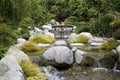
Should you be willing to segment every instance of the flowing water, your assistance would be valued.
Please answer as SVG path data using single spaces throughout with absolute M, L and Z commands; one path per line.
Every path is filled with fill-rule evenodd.
M 60 71 L 53 67 L 54 68 L 50 69 L 47 67 L 42 67 L 42 70 L 46 76 L 47 76 L 49 80 L 120 80 L 120 71 L 116 69 L 117 63 L 115 65 L 113 69 L 109 69 L 102 67 L 102 66 L 99 60 L 102 56 L 103 57 L 104 54 L 108 52 L 109 51 L 102 51 L 95 48 L 88 47 L 83 49 L 81 49 L 87 52 L 87 56 L 88 55 L 94 58 L 95 60 L 94 66 L 92 67 L 83 67 L 76 65 L 71 65 L 73 66 L 65 70 L 62 70 Z

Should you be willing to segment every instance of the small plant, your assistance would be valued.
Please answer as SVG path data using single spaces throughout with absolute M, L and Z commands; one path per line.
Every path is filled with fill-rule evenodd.
M 16 39 L 17 39 L 17 36 L 15 32 L 13 31 L 15 30 L 10 29 L 9 26 L 5 25 L 7 26 L 3 25 L 0 24 L 0 42 L 1 44 L 0 45 L 5 45 L 3 46 L 8 47 L 13 44 L 14 44 Z
M 43 52 L 47 49 L 41 48 L 40 49 L 37 45 L 37 44 L 31 42 L 28 42 L 24 43 L 24 44 L 20 46 L 20 49 L 25 52 L 28 56 L 39 55 L 39 54 L 43 54 Z
M 111 50 L 115 48 L 119 45 L 120 45 L 120 43 L 116 40 L 112 38 L 106 41 L 100 45 L 100 48 L 106 50 Z
M 72 41 L 74 43 L 87 43 L 90 38 L 83 35 L 78 36 L 75 40 L 74 38 Z
M 116 39 L 120 39 L 120 29 L 119 29 L 115 31 L 112 36 Z
M 48 80 L 40 70 L 37 65 L 33 64 L 30 60 L 25 60 L 23 61 L 19 61 L 19 63 L 24 73 L 26 80 Z
M 30 41 L 37 44 L 40 43 L 46 43 L 50 44 L 54 43 L 55 40 L 53 40 L 55 39 L 49 36 L 41 35 L 38 35 L 34 36 L 28 40 Z
M 0 46 L 0 58 L 1 60 L 3 56 L 4 58 L 5 53 L 7 50 L 7 48 L 1 45 Z

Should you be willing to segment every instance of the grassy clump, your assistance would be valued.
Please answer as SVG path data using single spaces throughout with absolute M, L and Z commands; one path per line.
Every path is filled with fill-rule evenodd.
M 20 49 L 25 52 L 28 56 L 32 56 L 36 55 L 43 54 L 43 52 L 47 49 L 41 48 L 40 49 L 37 45 L 37 44 L 31 42 L 28 42 L 24 43 L 24 44 L 20 46 Z
M 104 50 L 111 50 L 115 48 L 119 45 L 120 45 L 120 43 L 116 40 L 112 38 L 106 41 L 100 45 L 100 48 Z
M 81 35 L 76 38 L 71 41 L 74 43 L 87 43 L 90 38 L 83 35 Z
M 30 41 L 37 44 L 40 43 L 41 43 L 48 44 L 46 43 L 50 44 L 54 43 L 55 40 L 53 40 L 55 39 L 49 36 L 41 35 L 38 35 L 34 36 L 28 40 Z
M 39 66 L 37 66 L 34 64 L 29 60 L 25 60 L 23 61 L 19 61 L 19 63 L 24 73 L 26 80 L 48 80 L 43 74 L 38 67 Z

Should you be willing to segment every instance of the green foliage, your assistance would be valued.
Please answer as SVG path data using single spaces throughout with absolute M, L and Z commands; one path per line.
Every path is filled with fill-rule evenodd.
M 120 18 L 115 20 L 111 22 L 110 21 L 110 26 L 113 27 L 115 27 L 120 26 Z
M 47 80 L 47 79 L 40 70 L 38 66 L 34 64 L 29 60 L 23 60 L 25 61 L 20 61 L 19 63 L 24 73 L 26 80 Z
M 19 24 L 19 28 L 20 27 L 24 29 L 28 28 L 29 25 L 31 28 L 34 23 L 34 22 L 30 17 L 26 17 L 28 18 L 24 18 Z
M 109 32 L 110 27 L 109 24 L 110 22 L 114 20 L 115 16 L 114 18 L 114 15 L 110 14 L 107 14 L 97 19 L 96 20 L 93 27 L 92 26 L 92 30 L 91 30 L 93 34 L 97 34 L 101 36 L 103 36 L 108 32 Z
M 120 29 L 119 29 L 115 31 L 112 36 L 116 39 L 120 39 Z
M 1 45 L 5 45 L 3 46 L 8 47 L 16 42 L 15 40 L 17 39 L 16 31 L 15 33 L 13 29 L 12 31 L 8 26 L 2 25 L 0 23 L 0 41 Z
M 0 45 L 0 60 L 3 56 L 4 58 L 5 53 L 7 50 L 7 48 L 2 45 Z
M 22 50 L 23 51 L 29 56 L 39 55 L 44 53 L 45 49 L 43 48 L 39 48 L 37 45 L 37 44 L 31 42 L 27 42 L 23 44 L 20 46 L 21 51 Z
M 27 16 L 29 14 L 28 10 L 29 12 L 29 8 L 30 4 L 29 5 L 30 0 L 0 0 L 1 5 L 0 6 L 0 17 L 3 17 L 4 20 L 2 21 L 14 21 L 16 24 L 16 22 L 21 20 L 22 18 Z
M 21 38 L 22 37 L 26 39 L 30 38 L 29 37 L 29 31 L 28 30 L 34 29 L 32 28 L 34 23 L 34 22 L 30 17 L 26 17 L 28 18 L 24 18 L 19 24 L 19 27 L 22 29 L 18 31 L 20 31 Z
M 110 39 L 109 39 L 100 45 L 100 48 L 106 50 L 110 50 L 115 49 L 119 44 L 120 46 L 120 43 L 116 40 L 112 38 Z
M 83 35 L 78 36 L 75 40 L 74 38 L 72 41 L 74 43 L 87 43 L 90 38 Z
M 42 43 L 46 43 L 50 44 L 54 43 L 55 40 L 53 40 L 55 39 L 49 36 L 41 35 L 37 35 L 32 37 L 28 40 L 30 41 L 37 44 Z

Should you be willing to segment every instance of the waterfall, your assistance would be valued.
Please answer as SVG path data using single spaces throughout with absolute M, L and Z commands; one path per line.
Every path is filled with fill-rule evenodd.
M 93 68 L 91 69 L 94 71 L 98 71 L 96 70 L 107 72 L 109 70 L 106 68 L 102 67 L 102 66 L 99 60 L 95 60 L 95 63 Z
M 113 68 L 113 72 L 120 72 L 120 70 L 116 70 L 118 69 L 116 68 L 118 63 L 116 62 Z
M 46 67 L 41 67 L 42 70 L 46 76 L 47 76 L 48 80 L 64 80 L 64 78 L 59 76 L 59 72 L 60 73 L 57 69 L 53 68 L 54 69 L 50 70 Z

